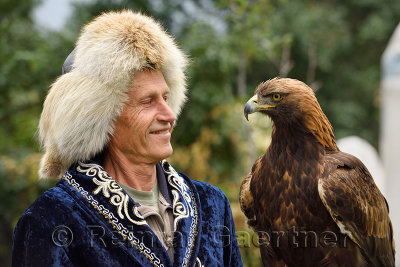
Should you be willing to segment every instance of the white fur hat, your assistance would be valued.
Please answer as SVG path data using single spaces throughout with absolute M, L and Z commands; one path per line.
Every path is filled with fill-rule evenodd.
M 78 160 L 88 160 L 104 149 L 113 133 L 115 121 L 119 116 L 128 98 L 129 87 L 134 73 L 149 68 L 153 68 L 161 71 L 170 89 L 169 105 L 177 117 L 186 99 L 186 86 L 184 70 L 187 63 L 187 59 L 184 53 L 178 48 L 173 39 L 155 20 L 142 14 L 126 11 L 104 13 L 83 27 L 75 48 L 73 62 L 71 70 L 57 79 L 51 87 L 45 101 L 39 124 L 39 137 L 45 152 L 40 164 L 39 177 L 56 178 L 61 176 L 71 164 Z

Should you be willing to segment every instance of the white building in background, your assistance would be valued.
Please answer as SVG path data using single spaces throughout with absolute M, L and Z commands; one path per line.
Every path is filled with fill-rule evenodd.
M 374 147 L 369 143 L 365 140 L 357 136 L 348 136 L 337 141 L 337 145 L 342 152 L 345 152 L 353 155 L 362 161 L 369 171 L 374 179 L 375 183 L 382 193 L 385 197 L 387 192 L 386 187 L 386 177 L 382 161 L 378 153 Z
M 393 226 L 397 250 L 399 251 L 400 243 L 400 154 L 400 24 L 399 24 L 390 40 L 388 45 L 382 57 L 382 69 L 381 92 L 382 97 L 381 110 L 381 125 L 380 144 L 381 154 L 387 178 L 386 185 L 386 194 L 388 202 L 390 206 L 390 215 Z M 400 266 L 400 259 L 397 257 L 396 266 Z M 396 257 L 400 255 L 397 251 Z

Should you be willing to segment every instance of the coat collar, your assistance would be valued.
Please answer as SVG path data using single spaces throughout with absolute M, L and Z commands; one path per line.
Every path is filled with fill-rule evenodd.
M 64 174 L 60 183 L 64 183 L 80 198 L 84 199 L 83 203 L 89 207 L 94 213 L 99 213 L 108 226 L 110 230 L 116 229 L 118 233 L 127 243 L 122 243 L 124 248 L 128 253 L 137 258 L 137 251 L 142 255 L 143 263 L 147 261 L 149 265 L 158 266 L 193 266 L 196 261 L 201 230 L 201 218 L 199 214 L 199 201 L 198 196 L 190 180 L 185 176 L 176 172 L 167 161 L 163 160 L 157 167 L 157 175 L 161 192 L 166 200 L 172 203 L 174 222 L 174 264 L 171 260 L 167 252 L 150 228 L 139 211 L 134 201 L 99 164 L 93 161 L 77 162 Z M 143 238 L 143 233 L 150 234 L 152 238 Z
M 166 201 L 172 206 L 172 203 L 170 193 L 168 188 L 167 181 L 164 170 L 161 164 L 162 163 L 157 163 L 156 166 L 156 171 L 159 189 L 159 190 Z

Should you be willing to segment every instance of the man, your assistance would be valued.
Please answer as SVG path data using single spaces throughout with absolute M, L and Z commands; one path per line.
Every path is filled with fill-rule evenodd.
M 56 186 L 43 193 L 23 214 L 14 231 L 13 256 L 13 266 L 242 266 L 230 207 L 226 196 L 218 189 L 205 183 L 191 180 L 183 174 L 177 173 L 165 159 L 172 154 L 170 139 L 175 120 L 185 101 L 185 75 L 186 57 L 173 40 L 152 18 L 129 11 L 104 13 L 84 27 L 73 52 L 67 59 L 63 69 L 65 73 L 53 84 L 45 101 L 39 125 L 39 135 L 45 151 L 39 171 L 41 177 L 62 177 Z

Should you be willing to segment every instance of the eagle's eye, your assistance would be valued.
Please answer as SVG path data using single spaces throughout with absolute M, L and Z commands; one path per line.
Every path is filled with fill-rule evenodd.
M 277 101 L 281 100 L 281 95 L 277 93 L 276 93 L 272 95 L 272 99 L 275 101 Z

